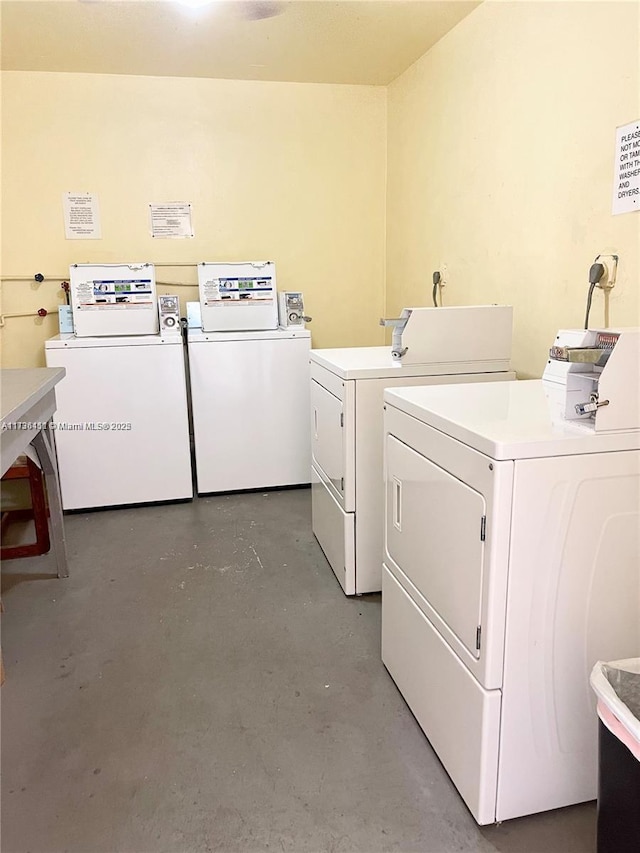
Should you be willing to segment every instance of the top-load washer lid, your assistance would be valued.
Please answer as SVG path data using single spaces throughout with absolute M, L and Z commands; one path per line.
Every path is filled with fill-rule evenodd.
M 308 339 L 312 336 L 309 330 L 291 327 L 286 329 L 281 328 L 269 330 L 251 331 L 206 332 L 201 328 L 188 328 L 188 343 L 219 342 L 254 341 L 300 339 Z
M 450 375 L 462 373 L 474 373 L 495 372 L 496 366 L 483 361 L 456 362 L 454 363 L 440 362 L 413 364 L 406 364 L 392 358 L 390 345 L 376 347 L 358 347 L 315 349 L 311 350 L 310 357 L 311 362 L 320 365 L 344 380 Z M 499 370 L 509 370 L 509 365 L 505 364 L 497 368 Z
M 565 420 L 558 415 L 558 395 L 565 394 L 561 387 L 538 380 L 487 383 L 406 387 L 385 390 L 384 402 L 402 411 L 496 460 L 521 459 L 640 449 L 640 430 L 596 433 L 590 423 Z
M 45 341 L 45 350 L 64 349 L 70 349 L 115 348 L 136 346 L 177 345 L 182 345 L 181 336 L 174 333 L 164 336 L 160 334 L 150 335 L 131 335 L 111 337 L 77 337 L 73 334 L 59 334 Z
M 355 347 L 320 349 L 312 350 L 310 356 L 311 361 L 318 364 L 343 379 L 394 377 L 402 375 L 415 375 L 424 372 L 416 369 L 413 374 L 405 372 L 401 363 L 392 359 L 391 346 L 378 346 L 376 347 Z

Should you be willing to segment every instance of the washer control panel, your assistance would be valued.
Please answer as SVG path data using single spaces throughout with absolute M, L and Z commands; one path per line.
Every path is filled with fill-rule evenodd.
M 180 312 L 179 297 L 176 295 L 159 295 L 158 300 L 160 331 L 161 334 L 181 334 L 180 319 Z
M 279 302 L 279 324 L 282 328 L 297 327 L 304 328 L 306 322 L 309 322 L 311 318 L 305 316 L 304 309 L 303 294 L 300 292 L 281 292 L 278 294 Z

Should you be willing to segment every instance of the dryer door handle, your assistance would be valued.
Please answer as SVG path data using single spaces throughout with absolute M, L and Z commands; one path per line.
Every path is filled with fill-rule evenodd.
M 393 505 L 392 518 L 394 527 L 400 531 L 402 529 L 401 524 L 402 520 L 401 516 L 402 510 L 402 481 L 395 477 L 393 477 L 393 482 L 392 486 L 393 494 Z

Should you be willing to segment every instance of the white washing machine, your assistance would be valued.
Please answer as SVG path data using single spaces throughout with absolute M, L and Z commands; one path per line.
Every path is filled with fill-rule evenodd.
M 395 358 L 391 347 L 320 349 L 311 351 L 312 481 L 312 521 L 313 531 L 345 593 L 351 595 L 380 591 L 382 576 L 384 510 L 382 398 L 384 389 L 390 387 L 450 383 L 512 380 L 516 375 L 510 371 L 512 310 L 509 306 L 474 306 L 436 309 L 412 309 L 403 340 L 409 341 L 408 354 Z M 400 340 L 397 348 L 405 349 Z
M 184 353 L 181 336 L 174 334 L 164 338 L 158 335 L 145 335 L 98 338 L 58 335 L 44 343 L 47 367 L 64 367 L 67 374 L 56 390 L 57 403 L 55 441 L 58 460 L 63 508 L 68 510 L 185 499 L 193 497 Z
M 311 453 L 308 415 L 309 407 L 309 354 L 311 342 L 310 332 L 303 329 L 279 329 L 251 332 L 206 332 L 191 327 L 188 333 L 188 349 L 198 494 L 207 493 L 309 484 Z
M 385 392 L 386 501 L 382 609 L 382 659 L 477 822 L 487 824 L 596 798 L 597 725 L 588 676 L 595 662 L 640 655 L 640 429 L 618 428 L 616 412 L 626 421 L 629 397 L 637 403 L 640 355 L 637 342 L 615 366 L 617 378 L 606 386 L 616 392 L 590 401 L 607 407 L 608 429 L 599 430 L 593 419 L 564 420 L 566 387 L 541 380 L 487 384 L 394 389 Z M 605 389 L 605 368 L 599 390 Z

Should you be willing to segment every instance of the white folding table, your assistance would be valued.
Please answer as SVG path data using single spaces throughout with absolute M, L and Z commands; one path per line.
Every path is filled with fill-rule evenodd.
M 62 510 L 56 457 L 52 441 L 52 417 L 56 407 L 54 386 L 66 375 L 64 368 L 35 368 L 31 369 L 1 369 L 0 374 L 0 476 L 4 474 L 17 458 L 26 452 L 30 445 L 34 448 L 44 472 L 49 505 L 51 541 L 56 561 L 58 577 L 68 577 L 68 569 Z

